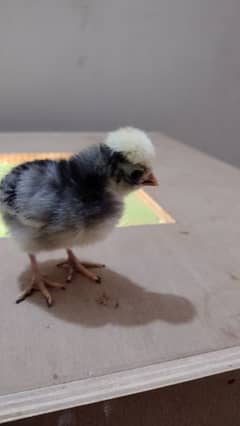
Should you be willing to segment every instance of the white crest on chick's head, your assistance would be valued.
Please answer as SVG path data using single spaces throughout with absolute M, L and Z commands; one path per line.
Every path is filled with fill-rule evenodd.
M 120 152 L 126 157 L 128 161 L 134 164 L 141 164 L 146 166 L 150 166 L 152 162 L 155 152 L 153 145 L 150 139 L 147 134 L 143 131 L 139 129 L 130 127 L 124 127 L 109 133 L 106 139 L 105 144 L 114 151 Z

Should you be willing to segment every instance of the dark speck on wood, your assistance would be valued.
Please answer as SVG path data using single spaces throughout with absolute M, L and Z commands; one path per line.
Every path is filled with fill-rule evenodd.
M 231 273 L 230 276 L 231 279 L 235 281 L 239 280 L 239 277 L 234 274 Z
M 79 56 L 77 60 L 76 64 L 78 68 L 83 68 L 85 65 L 87 60 L 87 56 Z

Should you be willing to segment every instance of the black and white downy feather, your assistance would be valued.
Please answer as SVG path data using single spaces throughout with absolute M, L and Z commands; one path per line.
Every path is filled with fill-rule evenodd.
M 141 176 L 145 171 L 152 148 L 150 140 L 146 139 L 140 146 L 140 153 L 135 147 L 133 137 L 130 146 L 125 143 L 123 151 L 117 145 L 115 132 L 111 148 L 111 140 L 104 144 L 97 145 L 85 150 L 67 160 L 54 161 L 50 160 L 39 160 L 25 163 L 14 168 L 2 181 L 0 185 L 0 207 L 3 217 L 11 233 L 16 239 L 24 251 L 31 253 L 43 250 L 50 250 L 88 244 L 105 237 L 117 223 L 123 212 L 123 196 L 136 187 Z M 138 159 L 134 162 L 134 152 Z M 147 159 L 144 163 L 144 152 Z M 145 138 L 148 137 L 142 132 Z

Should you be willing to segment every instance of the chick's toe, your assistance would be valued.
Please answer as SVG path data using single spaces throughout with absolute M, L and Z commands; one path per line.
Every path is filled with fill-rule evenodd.
M 75 255 L 72 250 L 68 249 L 67 251 L 68 257 L 65 261 L 58 264 L 57 266 L 66 269 L 66 282 L 71 282 L 74 277 L 75 273 L 79 273 L 92 281 L 96 282 L 97 283 L 101 283 L 101 277 L 89 270 L 91 268 L 101 268 L 105 266 L 106 265 L 96 263 L 84 262 L 80 262 L 78 258 Z
M 40 274 L 34 274 L 34 275 L 31 282 L 21 294 L 16 301 L 16 303 L 19 303 L 23 301 L 28 297 L 31 296 L 34 291 L 40 291 L 46 300 L 48 306 L 52 306 L 53 302 L 52 296 L 51 295 L 47 287 L 57 288 L 61 289 L 65 289 L 65 285 L 64 284 L 53 281 Z

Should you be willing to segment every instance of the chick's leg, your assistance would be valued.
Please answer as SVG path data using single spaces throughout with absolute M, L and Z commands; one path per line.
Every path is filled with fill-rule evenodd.
M 65 289 L 65 285 L 57 282 L 52 281 L 47 278 L 43 275 L 41 273 L 39 269 L 39 266 L 36 258 L 34 254 L 29 254 L 29 256 L 31 264 L 32 273 L 32 277 L 31 281 L 26 288 L 18 298 L 15 303 L 20 303 L 33 293 L 34 291 L 39 290 L 47 301 L 48 306 L 52 305 L 53 301 L 52 297 L 47 287 L 49 287 Z
M 79 273 L 91 280 L 97 283 L 101 283 L 101 278 L 97 275 L 88 269 L 93 268 L 101 268 L 105 266 L 102 264 L 86 262 L 80 262 L 78 258 L 75 255 L 72 250 L 68 249 L 67 250 L 67 260 L 57 265 L 58 267 L 62 267 L 66 269 L 67 273 L 66 278 L 66 282 L 71 282 L 75 273 Z

